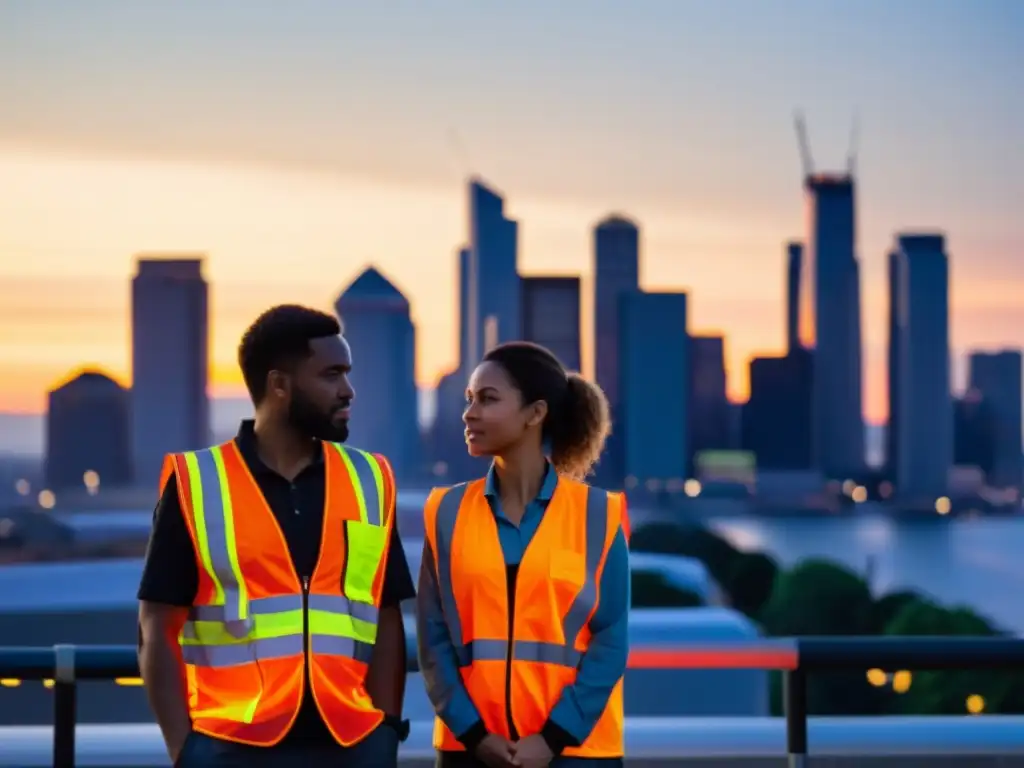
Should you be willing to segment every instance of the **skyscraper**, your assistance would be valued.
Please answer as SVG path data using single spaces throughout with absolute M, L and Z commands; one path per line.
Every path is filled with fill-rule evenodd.
M 813 415 L 812 452 L 815 467 L 831 478 L 844 478 L 861 470 L 865 462 L 862 405 L 860 303 L 859 270 L 856 253 L 855 183 L 852 175 L 810 174 L 805 179 L 808 233 L 805 242 L 800 313 L 801 344 L 813 352 Z
M 537 343 L 551 350 L 570 371 L 579 371 L 581 366 L 580 305 L 580 278 L 573 276 L 528 276 L 521 279 L 523 339 Z
M 886 433 L 886 474 L 890 482 L 898 485 L 899 417 L 899 375 L 901 354 L 900 347 L 900 329 L 906 322 L 900 320 L 901 293 L 900 272 L 900 255 L 898 251 L 891 251 L 888 256 L 888 300 L 889 304 L 888 323 L 887 387 L 889 412 Z
M 1022 464 L 1022 380 L 1022 353 L 1018 350 L 1003 350 L 996 352 L 976 352 L 971 354 L 969 362 L 969 386 L 979 391 L 992 410 L 995 428 L 994 465 L 989 477 L 989 484 L 999 487 L 1020 487 Z
M 459 250 L 457 267 L 458 295 L 458 311 L 457 315 L 459 332 L 459 370 L 467 370 L 478 360 L 470 358 L 470 347 L 471 341 L 469 307 L 471 303 L 470 290 L 470 277 L 472 252 L 470 248 L 464 247 Z
M 636 223 L 621 215 L 611 215 L 599 222 L 593 231 L 594 255 L 593 269 L 594 291 L 594 359 L 595 380 L 604 391 L 608 399 L 613 425 L 613 429 L 598 469 L 599 479 L 603 482 L 616 481 L 623 476 L 623 435 L 621 426 L 625 418 L 624 401 L 619 392 L 620 370 L 621 297 L 639 292 L 639 266 L 640 234 Z
M 750 396 L 742 411 L 741 447 L 756 454 L 758 468 L 768 470 L 804 470 L 810 468 L 811 418 L 810 390 L 812 357 L 809 351 L 797 348 L 782 357 L 758 357 L 751 360 L 749 366 Z
M 689 421 L 689 449 L 691 457 L 702 451 L 729 449 L 730 445 L 730 420 L 724 352 L 724 338 L 720 336 L 691 336 L 689 345 L 690 355 L 690 373 L 688 415 Z M 692 459 L 689 464 L 692 473 L 693 465 Z
M 480 179 L 471 179 L 468 187 L 469 207 L 468 323 L 467 328 L 471 364 L 478 362 L 486 351 L 488 342 L 500 343 L 521 338 L 522 331 L 520 314 L 521 304 L 519 278 L 517 268 L 518 224 L 504 216 L 504 199 Z
M 799 242 L 789 242 L 787 246 L 786 301 L 786 346 L 788 352 L 800 348 L 800 305 L 803 253 L 803 245 Z
M 969 388 L 962 397 L 954 401 L 954 465 L 960 467 L 977 467 L 988 478 L 992 477 L 996 458 L 996 437 L 998 426 L 991 403 L 976 389 Z
M 625 475 L 634 477 L 641 482 L 663 482 L 684 478 L 689 457 L 688 442 L 688 422 L 690 347 L 687 327 L 688 303 L 686 293 L 636 293 L 620 296 L 619 359 L 619 396 L 629 404 L 620 428 L 623 438 L 624 458 L 623 467 Z
M 897 377 L 897 474 L 899 481 L 897 489 L 901 496 L 920 499 L 933 499 L 948 492 L 949 472 L 953 464 L 953 402 L 950 383 L 950 356 L 948 263 L 943 236 L 939 234 L 906 234 L 898 236 L 894 250 L 898 258 L 897 301 L 898 340 Z
M 612 215 L 598 223 L 594 231 L 594 309 L 595 379 L 606 395 L 613 409 L 619 403 L 618 384 L 618 364 L 620 323 L 619 319 L 620 297 L 625 294 L 632 294 L 639 290 L 639 229 L 635 223 L 621 215 Z
M 132 283 L 132 433 L 136 483 L 156 487 L 165 453 L 205 448 L 210 441 L 207 387 L 209 346 L 208 287 L 202 273 L 203 258 L 199 257 L 144 256 L 137 258 L 137 270 Z
M 350 439 L 354 446 L 385 455 L 391 463 L 397 478 L 407 478 L 418 469 L 420 444 L 417 411 L 418 402 L 415 380 L 415 328 L 411 319 L 409 302 L 399 289 L 375 268 L 370 267 L 360 274 L 341 294 L 336 303 L 336 310 L 345 325 L 344 333 L 352 351 L 353 365 L 351 378 L 356 394 L 350 428 Z
M 46 419 L 46 444 L 45 471 L 47 487 L 53 490 L 82 487 L 85 472 L 95 472 L 103 486 L 124 487 L 132 483 L 131 422 L 130 392 L 105 374 L 94 371 L 85 371 L 49 392 Z

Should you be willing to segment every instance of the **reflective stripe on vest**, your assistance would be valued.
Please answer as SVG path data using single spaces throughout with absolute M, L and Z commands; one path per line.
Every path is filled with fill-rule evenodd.
M 182 454 L 187 465 L 198 556 L 215 589 L 212 603 L 192 607 L 179 639 L 185 663 L 196 666 L 223 667 L 304 654 L 303 595 L 283 595 L 249 600 L 239 565 L 232 502 L 220 446 L 205 450 Z M 368 663 L 376 637 L 378 611 L 371 601 L 359 602 L 340 595 L 309 594 L 306 601 L 310 652 L 315 654 L 342 656 Z M 360 521 L 378 530 L 380 535 L 386 520 L 383 477 L 379 465 L 369 453 L 332 443 L 323 443 L 337 450 L 346 468 L 359 506 Z M 372 583 L 378 563 L 359 565 L 374 570 L 370 575 L 354 573 L 361 581 Z M 353 589 L 350 594 L 365 593 L 366 589 Z
M 588 486 L 586 509 L 586 571 L 584 583 L 563 620 L 564 644 L 513 640 L 512 660 L 555 664 L 575 669 L 581 660 L 581 652 L 574 647 L 576 639 L 585 627 L 597 601 L 597 571 L 604 552 L 608 521 L 607 492 Z M 443 612 L 453 641 L 458 662 L 461 667 L 468 667 L 475 661 L 505 661 L 508 654 L 508 642 L 504 640 L 475 640 L 461 645 L 462 628 L 451 575 L 452 541 L 455 530 L 456 520 L 467 486 L 463 484 L 452 488 L 442 497 L 437 511 L 436 529 L 438 581 Z

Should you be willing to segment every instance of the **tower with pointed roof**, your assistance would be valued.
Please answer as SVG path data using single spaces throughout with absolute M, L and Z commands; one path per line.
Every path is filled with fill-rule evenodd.
M 415 327 L 411 318 L 409 301 L 401 291 L 374 266 L 365 269 L 338 297 L 335 308 L 345 327 L 345 336 L 352 350 L 353 364 L 351 379 L 356 391 L 350 428 L 350 442 L 356 447 L 383 454 L 389 459 L 399 479 L 411 476 L 420 464 L 420 447 L 415 376 Z

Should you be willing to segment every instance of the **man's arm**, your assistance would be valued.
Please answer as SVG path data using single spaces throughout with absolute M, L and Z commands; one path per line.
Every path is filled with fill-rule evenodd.
M 138 652 L 140 670 L 145 686 L 147 698 L 163 735 L 171 761 L 175 761 L 192 728 L 188 707 L 187 688 L 184 665 L 177 639 L 190 609 L 141 601 L 139 614 L 141 641 Z
M 401 717 L 403 704 L 407 672 L 407 651 L 403 617 L 401 611 L 401 602 L 416 596 L 405 552 L 395 525 L 392 530 L 383 583 L 377 635 L 366 679 L 366 688 L 375 706 L 391 717 Z
M 630 571 L 627 538 L 625 532 L 620 528 L 609 551 L 601 577 L 599 605 L 590 623 L 592 634 L 588 650 L 583 654 L 574 684 L 564 689 L 542 731 L 545 740 L 556 755 L 569 746 L 578 746 L 588 737 L 604 711 L 613 690 L 626 669 L 629 648 L 628 623 L 630 600 Z
M 194 549 L 183 518 L 174 475 L 167 482 L 154 513 L 154 521 L 138 593 L 140 603 L 138 650 L 139 664 L 148 699 L 162 733 L 172 760 L 176 759 L 192 727 L 189 714 L 185 670 L 178 638 L 195 598 L 198 586 L 198 567 L 195 562 Z

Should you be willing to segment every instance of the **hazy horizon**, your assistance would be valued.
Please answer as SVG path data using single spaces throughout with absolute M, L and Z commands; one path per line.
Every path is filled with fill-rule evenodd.
M 725 332 L 731 398 L 746 399 L 748 358 L 783 349 L 784 243 L 804 233 L 800 162 L 791 120 L 794 107 L 803 107 L 818 169 L 844 167 L 852 114 L 859 113 L 858 210 L 863 303 L 865 415 L 874 424 L 885 420 L 886 255 L 896 231 L 938 228 L 946 232 L 951 264 L 952 337 L 958 382 L 967 348 L 1024 347 L 1024 225 L 1018 208 L 1024 196 L 1024 90 L 1024 3 L 1005 0 L 842 3 L 837 0 L 693 1 L 525 0 L 507 5 L 458 0 L 353 5 L 311 0 L 281 4 L 236 0 L 210 4 L 141 4 L 120 0 L 0 4 L 0 191 L 0 359 L 12 374 L 0 382 L 0 411 L 42 412 L 46 390 L 83 365 L 99 367 L 125 383 L 129 378 L 128 283 L 134 254 L 145 251 L 206 253 L 211 292 L 211 392 L 223 396 L 242 392 L 233 350 L 246 324 L 267 305 L 288 300 L 329 308 L 338 292 L 372 262 L 409 296 L 418 330 L 417 381 L 430 387 L 455 361 L 455 253 L 466 238 L 464 177 L 476 171 L 507 194 L 509 211 L 521 224 L 520 262 L 524 273 L 580 273 L 589 292 L 591 225 L 610 211 L 624 211 L 642 224 L 644 287 L 690 290 L 692 332 Z M 584 372 L 592 367 L 590 295 L 584 297 Z

